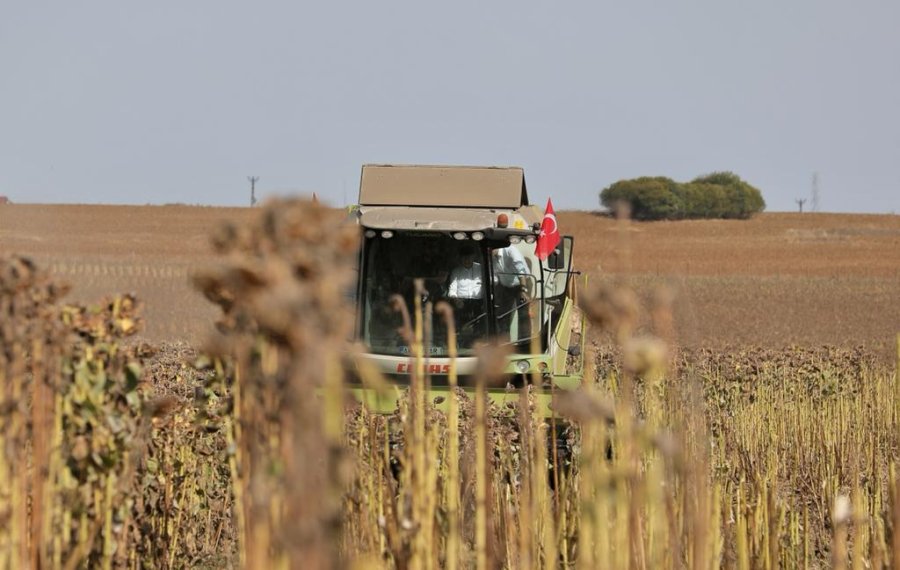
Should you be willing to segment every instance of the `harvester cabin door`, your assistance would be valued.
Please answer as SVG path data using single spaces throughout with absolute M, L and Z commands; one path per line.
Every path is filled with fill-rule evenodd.
M 574 240 L 573 236 L 563 236 L 558 246 L 542 263 L 544 282 L 544 298 L 548 300 L 563 296 L 567 290 L 572 273 L 572 255 Z
M 543 283 L 543 296 L 544 304 L 542 312 L 542 328 L 545 342 L 550 343 L 550 339 L 556 334 L 556 327 L 562 314 L 566 295 L 572 274 L 572 256 L 574 241 L 573 236 L 564 236 L 552 253 L 541 264 Z

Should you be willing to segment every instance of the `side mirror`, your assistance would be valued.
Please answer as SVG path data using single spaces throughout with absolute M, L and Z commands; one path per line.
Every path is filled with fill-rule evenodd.
M 566 257 L 563 252 L 563 243 L 562 241 L 547 258 L 547 265 L 549 269 L 560 270 L 564 270 L 567 268 Z

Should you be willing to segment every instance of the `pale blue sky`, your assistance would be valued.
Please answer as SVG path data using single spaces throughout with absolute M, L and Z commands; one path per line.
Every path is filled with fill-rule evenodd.
M 796 210 L 795 198 L 809 197 L 813 171 L 818 173 L 822 211 L 900 212 L 900 2 L 773 1 L 461 2 L 246 2 L 194 0 L 35 2 L 7 0 L 0 5 L 0 193 L 22 202 L 194 203 L 243 206 L 249 199 L 248 175 L 259 175 L 258 194 L 311 191 L 336 204 L 354 200 L 363 162 L 503 164 L 523 165 L 534 202 L 551 195 L 557 208 L 597 209 L 597 191 L 620 178 L 664 174 L 682 181 L 713 170 L 733 170 L 762 190 L 770 210 Z

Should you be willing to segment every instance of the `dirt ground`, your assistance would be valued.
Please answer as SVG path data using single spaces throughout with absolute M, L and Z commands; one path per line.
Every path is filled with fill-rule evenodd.
M 646 300 L 660 286 L 674 294 L 675 339 L 685 347 L 737 345 L 770 347 L 834 345 L 847 347 L 862 346 L 891 358 L 900 328 L 900 215 L 764 214 L 747 221 L 723 220 L 629 223 L 587 212 L 559 212 L 560 231 L 575 236 L 576 267 L 586 275 L 590 287 L 607 281 L 632 284 Z M 0 254 L 27 254 L 73 285 L 72 299 L 92 301 L 112 292 L 134 291 L 146 302 L 146 336 L 151 340 L 200 342 L 210 329 L 216 311 L 189 285 L 191 272 L 214 261 L 208 235 L 223 219 L 240 223 L 256 213 L 255 209 L 172 206 L 0 205 Z
M 900 331 L 900 215 L 872 215 L 768 213 L 749 220 L 704 220 L 669 222 L 622 222 L 585 212 L 568 212 L 558 215 L 562 230 L 575 236 L 576 261 L 592 283 L 610 281 L 630 283 L 647 299 L 660 285 L 669 289 L 674 297 L 675 336 L 683 346 L 753 345 L 770 347 L 834 345 L 847 347 L 864 346 L 890 359 L 896 356 L 896 336 Z

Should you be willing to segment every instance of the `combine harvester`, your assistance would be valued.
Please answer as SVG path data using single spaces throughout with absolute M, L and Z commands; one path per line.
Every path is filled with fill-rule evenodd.
M 399 386 L 408 385 L 416 373 L 417 357 L 401 333 L 403 318 L 395 303 L 402 298 L 409 315 L 415 315 L 417 295 L 421 308 L 444 300 L 452 306 L 457 334 L 455 360 L 444 318 L 435 312 L 421 358 L 427 381 L 428 398 L 439 403 L 449 390 L 451 367 L 454 362 L 460 388 L 474 390 L 476 369 L 475 344 L 495 338 L 509 345 L 505 386 L 488 388 L 489 397 L 498 405 L 519 398 L 518 388 L 540 378 L 536 397 L 540 413 L 548 415 L 553 389 L 573 389 L 582 383 L 584 323 L 574 304 L 573 237 L 563 236 L 543 261 L 534 253 L 545 216 L 555 231 L 555 215 L 529 203 L 523 170 L 517 167 L 410 166 L 366 165 L 362 168 L 358 207 L 352 212 L 363 233 L 357 288 L 357 335 L 367 351 L 358 357 L 357 371 L 376 369 Z M 359 399 L 373 411 L 388 413 L 394 410 L 401 390 L 376 391 L 358 384 L 353 389 Z

